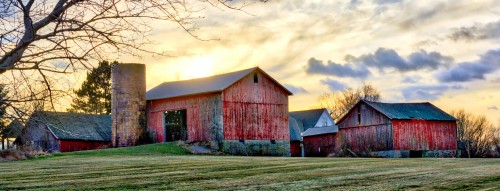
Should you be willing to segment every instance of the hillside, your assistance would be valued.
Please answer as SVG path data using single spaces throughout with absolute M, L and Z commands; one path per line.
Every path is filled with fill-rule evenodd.
M 188 151 L 173 144 L 156 144 L 134 147 L 59 154 L 47 158 L 30 160 L 0 163 L 0 190 L 138 190 L 191 189 L 205 190 L 214 189 L 232 190 L 237 189 L 276 189 L 280 190 L 337 189 L 373 190 L 416 189 L 422 190 L 437 189 L 483 189 L 496 190 L 500 189 L 500 159 L 401 159 L 347 158 L 293 158 L 190 155 Z

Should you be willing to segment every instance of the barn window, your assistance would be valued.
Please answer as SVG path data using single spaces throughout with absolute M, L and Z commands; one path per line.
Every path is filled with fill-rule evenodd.
M 253 79 L 254 77 L 254 83 L 258 83 L 258 77 L 257 73 L 254 73 Z
M 271 140 L 271 142 L 270 140 L 271 144 L 276 144 L 276 140 Z
M 243 140 L 239 140 L 239 143 L 244 144 L 245 144 L 245 141 Z

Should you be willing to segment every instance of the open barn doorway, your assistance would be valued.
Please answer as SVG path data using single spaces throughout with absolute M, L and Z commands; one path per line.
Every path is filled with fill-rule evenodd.
M 185 109 L 181 110 L 166 111 L 164 115 L 165 117 L 165 125 L 164 123 L 165 131 L 165 142 L 178 141 L 186 141 L 188 137 L 187 126 L 187 120 L 186 113 L 187 113 Z

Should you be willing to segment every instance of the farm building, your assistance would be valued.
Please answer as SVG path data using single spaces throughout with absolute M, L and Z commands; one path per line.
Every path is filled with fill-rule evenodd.
M 334 152 L 335 146 L 336 137 L 338 130 L 338 126 L 328 126 L 326 127 L 320 127 L 310 128 L 306 130 L 306 131 L 302 133 L 304 149 L 304 155 L 307 157 L 325 157 Z
M 304 148 L 305 140 L 304 142 L 301 134 L 311 128 L 320 127 L 327 127 L 336 128 L 334 121 L 328 113 L 327 109 L 321 108 L 322 109 L 317 109 L 297 111 L 290 112 L 290 138 L 291 156 L 304 156 Z M 293 128 L 296 124 L 297 128 Z M 296 135 L 291 133 L 294 133 L 297 132 Z
M 303 132 L 309 128 L 316 127 L 336 126 L 335 125 L 334 121 L 332 118 L 329 114 L 327 109 L 323 108 L 319 108 L 321 109 L 316 109 L 297 111 L 290 112 L 290 117 L 293 117 L 297 122 L 302 132 Z
M 361 100 L 344 116 L 338 121 L 339 131 L 337 138 L 336 144 L 343 144 L 342 147 L 350 148 L 353 152 L 371 152 L 377 155 L 387 157 L 452 157 L 456 155 L 457 145 L 457 127 L 455 118 L 429 103 L 383 103 Z
M 212 148 L 221 150 L 228 153 L 243 155 L 267 155 L 290 156 L 290 143 L 288 103 L 288 96 L 293 94 L 262 70 L 257 67 L 244 70 L 203 78 L 181 81 L 165 82 L 146 92 L 147 106 L 147 129 L 158 142 L 164 142 L 181 140 L 188 142 L 208 142 Z
M 298 157 L 302 156 L 302 140 L 301 131 L 298 124 L 294 118 L 293 117 L 289 117 L 289 121 L 290 145 L 290 155 L 293 157 Z
M 60 112 L 55 112 L 39 111 L 32 114 L 26 125 L 22 133 L 22 142 L 35 148 L 40 148 L 45 151 L 54 152 L 54 151 L 65 152 L 96 149 L 109 147 L 111 144 L 111 115 L 102 115 Z

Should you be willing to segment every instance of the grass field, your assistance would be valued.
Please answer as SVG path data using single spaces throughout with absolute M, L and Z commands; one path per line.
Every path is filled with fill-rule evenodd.
M 301 158 L 214 156 L 190 155 L 187 151 L 172 144 L 157 144 L 135 147 L 59 154 L 45 158 L 12 162 L 0 162 L 0 190 L 152 190 L 176 189 L 183 190 L 208 190 L 213 189 L 233 190 L 237 189 L 292 190 L 319 190 L 327 189 L 376 190 L 380 189 L 389 190 L 407 189 L 426 190 L 446 190 L 450 189 L 471 190 L 500 190 L 500 159 L 382 159 L 350 158 Z

